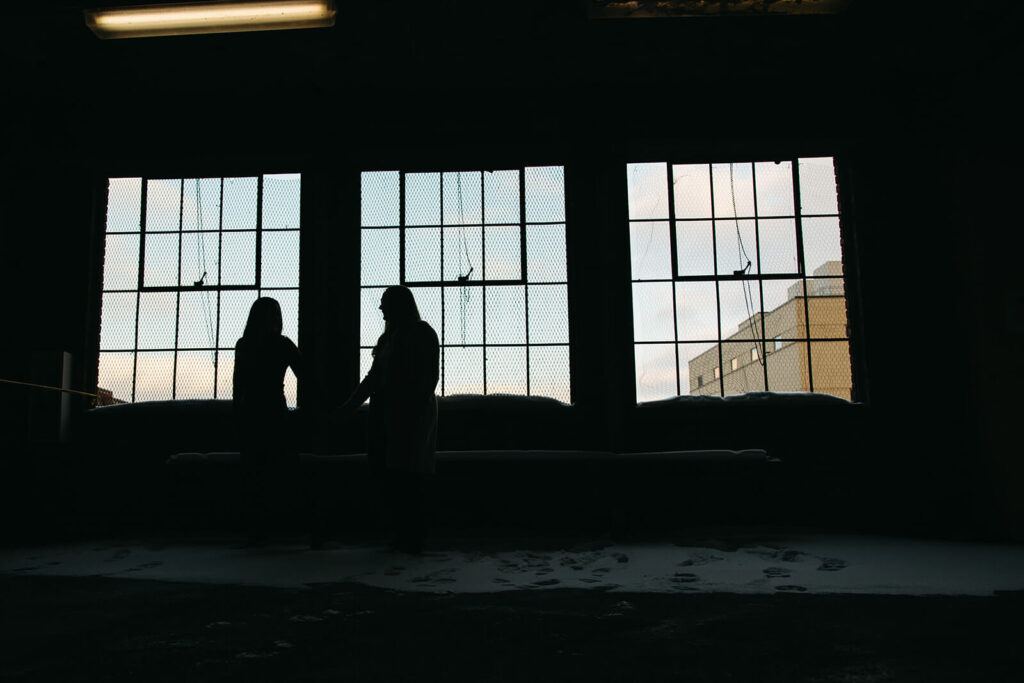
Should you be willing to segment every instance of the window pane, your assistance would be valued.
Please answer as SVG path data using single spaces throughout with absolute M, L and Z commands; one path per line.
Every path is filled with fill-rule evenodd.
M 103 350 L 134 349 L 135 336 L 137 293 L 130 293 L 102 294 L 101 334 L 100 347 Z
M 731 275 L 741 271 L 747 274 L 757 274 L 757 240 L 754 220 L 747 219 L 715 220 L 715 235 L 717 251 L 717 271 L 719 275 Z
M 792 161 L 777 162 L 762 162 L 755 164 L 757 203 L 758 215 L 763 217 L 774 216 L 794 216 L 792 176 Z
M 632 279 L 641 280 L 671 279 L 671 255 L 668 222 L 639 222 L 630 224 L 631 267 Z
M 174 371 L 174 351 L 164 352 L 139 352 L 137 360 L 135 401 L 171 400 Z
M 706 164 L 673 166 L 673 177 L 675 208 L 676 219 L 693 218 L 712 218 L 710 174 L 710 167 Z
M 851 365 L 849 353 L 849 344 L 845 342 L 811 342 L 811 356 L 815 393 L 824 393 L 851 400 Z
M 254 230 L 257 226 L 257 216 L 258 178 L 254 177 L 223 178 L 223 208 L 222 225 L 224 230 Z
M 802 298 L 794 298 L 802 293 L 802 283 L 798 280 L 779 280 L 762 282 L 765 301 L 765 309 L 766 313 L 765 322 L 766 336 L 770 339 L 781 337 L 785 339 L 801 339 L 806 338 L 806 329 Z
M 560 225 L 527 226 L 527 277 L 529 282 L 563 282 L 567 281 L 565 225 Z
M 830 285 L 837 288 L 841 285 L 842 280 L 808 280 L 808 290 L 816 293 L 807 299 L 808 310 L 809 330 L 812 339 L 839 339 L 847 337 L 847 320 L 846 301 L 841 292 L 833 295 L 828 295 Z
M 838 217 L 824 217 L 820 218 L 805 218 L 802 222 L 802 229 L 804 245 L 804 257 L 807 274 L 821 275 L 834 274 L 837 267 L 841 274 L 842 251 L 839 222 Z
M 485 276 L 487 280 L 518 280 L 522 278 L 521 259 L 521 244 L 522 236 L 519 226 L 502 226 L 500 227 L 486 227 L 484 237 L 486 257 L 486 264 Z
M 823 158 L 799 158 L 800 198 L 802 214 L 838 214 L 838 204 L 834 163 L 831 157 Z
M 482 185 L 482 173 L 478 171 L 468 172 L 450 172 L 444 174 L 444 225 L 478 225 L 483 222 L 481 189 Z
M 552 167 L 534 167 L 525 169 L 526 206 L 526 222 L 537 222 L 556 223 L 565 221 L 564 200 L 564 168 L 560 166 Z
M 636 371 L 636 393 L 638 402 L 657 400 L 677 395 L 676 388 L 676 367 L 675 344 L 634 344 Z
M 111 178 L 108 182 L 106 233 L 125 232 L 138 232 L 140 228 L 141 204 L 141 178 Z
M 732 395 L 765 390 L 764 370 L 758 360 L 751 361 L 751 350 L 756 343 L 752 341 L 744 343 L 722 343 L 725 395 Z M 733 370 L 734 360 L 737 367 Z
M 203 291 L 201 292 L 184 292 L 180 293 L 178 343 L 177 348 L 216 348 L 217 307 L 217 291 Z
M 386 226 L 399 226 L 400 222 L 399 189 L 400 183 L 398 171 L 378 171 L 376 172 L 362 172 L 361 177 L 361 225 L 365 227 Z
M 229 233 L 225 232 L 222 236 L 221 255 L 222 253 L 221 274 L 222 285 L 254 285 L 256 276 L 256 232 L 245 232 Z
M 265 175 L 263 189 L 263 207 L 262 226 L 265 230 L 288 229 L 300 229 L 301 191 L 301 174 L 280 174 L 278 175 Z
M 528 290 L 529 318 L 529 339 L 531 343 L 568 343 L 568 318 L 567 285 L 553 285 L 541 286 L 531 285 Z
M 132 352 L 122 353 L 100 353 L 97 385 L 99 394 L 106 390 L 111 393 L 111 403 L 131 402 L 135 358 Z
M 399 244 L 399 229 L 393 229 L 361 230 L 361 285 L 393 285 L 399 283 L 399 269 L 400 265 Z
M 181 213 L 181 179 L 150 179 L 147 184 L 146 220 L 145 227 L 147 232 L 162 231 L 175 231 L 179 229 Z
M 465 394 L 484 394 L 483 377 L 483 349 L 479 347 L 446 347 L 444 351 L 444 395 Z
M 525 343 L 525 299 L 523 286 L 488 286 L 485 293 L 486 325 L 485 331 L 487 343 L 504 344 L 520 344 Z
M 173 349 L 175 344 L 175 331 L 177 294 L 173 292 L 142 292 L 139 298 L 138 349 Z
M 461 277 L 466 277 L 470 281 L 478 281 L 483 278 L 482 257 L 482 229 L 479 225 L 466 227 L 444 228 L 444 280 L 448 282 L 455 282 Z
M 483 316 L 482 311 L 483 289 L 479 287 L 445 287 L 444 292 L 444 314 L 445 318 L 444 331 L 444 344 L 479 344 L 483 342 Z
M 441 273 L 441 228 L 410 228 L 405 230 L 405 276 L 407 281 L 413 282 L 439 281 Z
M 678 344 L 679 357 L 680 387 L 682 395 L 720 395 L 721 390 L 719 381 L 714 376 L 714 369 L 719 365 L 718 344 L 705 342 L 696 344 Z
M 766 356 L 765 360 L 768 372 L 768 390 L 775 392 L 790 392 L 809 391 L 809 378 L 807 372 L 807 342 L 784 341 L 781 348 L 773 351 Z
M 681 282 L 675 284 L 678 340 L 718 340 L 718 320 L 715 283 L 711 282 Z
M 220 237 L 219 233 L 211 232 L 194 232 L 181 235 L 181 263 L 180 286 L 192 286 L 201 281 L 206 286 L 218 284 Z
M 526 380 L 527 375 L 526 360 L 526 347 L 487 347 L 486 352 L 486 394 L 506 394 L 527 395 Z
M 292 369 L 290 367 L 286 372 L 283 384 L 286 406 L 290 408 L 295 408 L 297 405 L 297 379 Z
M 261 287 L 299 287 L 300 232 L 296 231 L 282 231 L 280 232 L 266 232 L 262 235 L 261 282 Z
M 282 319 L 283 323 L 282 334 L 292 340 L 295 344 L 299 344 L 299 332 L 298 328 L 299 318 L 299 290 L 277 290 L 275 291 L 262 291 L 263 296 L 268 296 L 274 298 L 279 302 L 282 312 Z
M 214 351 L 187 351 L 177 353 L 175 399 L 212 399 L 214 395 Z
M 669 215 L 667 184 L 667 169 L 665 163 L 627 164 L 627 184 L 629 211 L 629 220 L 644 219 L 667 219 Z
M 633 297 L 634 341 L 676 341 L 673 323 L 673 283 L 669 282 L 659 283 L 633 283 Z
M 373 354 L 372 349 L 368 349 L 360 348 L 360 371 L 359 375 L 360 379 L 365 378 L 372 366 L 373 358 Z
M 225 399 L 229 400 L 233 398 L 233 386 L 234 354 L 234 350 L 219 350 L 217 353 L 217 366 L 216 397 L 219 399 Z
M 714 274 L 714 252 L 712 226 L 711 221 L 687 221 L 676 223 L 676 232 L 678 275 L 682 277 L 689 276 L 710 276 Z
M 743 338 L 748 338 L 760 336 L 760 323 L 761 303 L 759 287 L 756 281 L 733 281 L 719 283 L 719 291 L 721 311 L 721 330 L 722 338 L 726 339 L 736 336 Z
M 530 347 L 529 370 L 530 394 L 534 396 L 544 396 L 554 398 L 568 404 L 571 399 L 569 352 L 568 346 L 558 346 L 556 347 Z
M 791 219 L 766 219 L 759 221 L 759 232 L 762 272 L 767 273 L 800 273 L 798 266 L 795 221 Z
M 520 201 L 519 170 L 506 170 L 504 171 L 485 171 L 483 175 L 484 186 L 485 225 L 516 223 L 520 223 Z
M 379 306 L 385 288 L 366 288 L 361 290 L 360 339 L 360 346 L 372 347 L 376 344 L 379 337 L 384 332 L 384 321 Z
M 220 200 L 221 178 L 192 178 L 183 180 L 182 215 L 182 230 L 188 231 L 201 230 L 218 230 L 220 226 Z
M 405 226 L 433 226 L 440 225 L 440 173 L 407 173 L 405 177 Z
M 715 217 L 754 217 L 753 173 L 752 163 L 725 163 L 712 165 L 712 177 Z
M 250 290 L 242 291 L 225 291 L 221 293 L 219 347 L 232 349 L 236 346 L 238 339 L 242 336 L 251 306 L 257 297 L 257 292 Z
M 112 234 L 106 236 L 103 272 L 103 290 L 137 289 L 138 285 L 138 272 L 140 239 L 138 234 Z
M 179 234 L 146 234 L 145 239 L 144 272 L 144 279 L 143 284 L 148 287 L 175 286 L 178 281 L 178 258 Z

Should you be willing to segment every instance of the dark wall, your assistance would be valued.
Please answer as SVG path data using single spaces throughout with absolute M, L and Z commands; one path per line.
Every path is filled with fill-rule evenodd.
M 301 346 L 330 386 L 343 395 L 357 379 L 358 253 L 358 172 L 363 169 L 557 163 L 566 165 L 574 412 L 565 430 L 580 447 L 619 450 L 771 446 L 810 498 L 839 500 L 851 510 L 882 505 L 884 517 L 943 532 L 1022 533 L 1024 480 L 1012 427 L 1021 347 L 1021 287 L 1012 258 L 1020 241 L 1011 227 L 1016 186 L 1004 92 L 1014 77 L 1008 15 L 991 8 L 924 16 L 883 3 L 858 2 L 843 16 L 681 20 L 588 20 L 581 2 L 445 3 L 346 5 L 335 29 L 100 42 L 86 30 L 73 3 L 33 10 L 4 45 L 8 99 L 15 123 L 5 129 L 0 269 L 9 322 L 3 337 L 2 377 L 29 380 L 25 358 L 41 348 L 72 351 L 76 388 L 94 382 L 104 178 L 122 174 L 221 174 L 298 170 L 304 172 Z M 629 161 L 766 159 L 798 155 L 835 155 L 839 165 L 855 361 L 862 404 L 809 414 L 749 409 L 638 411 L 634 405 L 628 248 L 623 165 Z M 5 427 L 13 444 L 24 434 L 25 394 L 4 389 Z M 496 436 L 478 447 L 502 447 Z M 820 514 L 809 504 L 804 522 Z M 303 386 L 305 404 L 317 399 Z

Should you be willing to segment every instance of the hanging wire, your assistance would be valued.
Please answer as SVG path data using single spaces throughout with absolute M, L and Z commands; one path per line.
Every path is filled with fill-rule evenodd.
M 202 272 L 200 279 L 196 281 L 197 286 L 205 285 L 205 279 L 209 271 L 207 264 L 203 229 L 202 214 L 201 185 L 200 179 L 196 177 L 195 182 L 197 228 L 196 232 L 197 244 L 197 254 Z M 215 322 L 210 297 L 211 292 L 207 290 L 204 294 L 203 300 L 207 337 L 211 355 L 211 361 L 216 365 Z
M 738 263 L 739 267 L 734 273 L 739 274 L 748 273 L 751 268 L 751 260 L 745 249 L 739 224 L 734 183 L 734 163 L 730 162 L 729 169 L 730 191 L 734 222 L 737 237 Z M 756 344 L 763 345 L 758 337 L 753 318 L 756 312 L 755 308 L 751 280 L 741 280 L 744 296 L 744 300 L 747 317 L 747 321 L 752 337 Z M 759 364 L 763 366 L 765 361 L 763 352 L 759 348 L 756 353 Z

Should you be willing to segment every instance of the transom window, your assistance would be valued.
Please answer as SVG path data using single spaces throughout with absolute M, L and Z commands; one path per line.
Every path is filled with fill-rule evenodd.
M 176 399 L 231 398 L 235 343 L 241 337 L 251 304 L 260 296 L 272 296 L 281 304 L 285 334 L 298 344 L 299 258 L 301 177 L 297 174 L 213 178 L 110 178 L 108 184 L 98 385 L 102 403 Z M 296 404 L 296 381 L 289 371 L 284 390 L 290 407 Z
M 637 401 L 645 401 L 690 394 L 730 395 L 754 391 L 804 391 L 833 394 L 850 400 L 852 383 L 836 179 L 833 158 L 801 158 L 782 161 L 702 164 L 640 163 L 627 165 L 632 274 Z
M 564 171 L 562 167 L 526 167 L 518 169 L 428 172 L 372 171 L 362 173 L 361 224 L 361 370 L 364 375 L 372 362 L 371 351 L 384 327 L 378 306 L 385 287 L 400 284 L 411 287 L 422 317 L 435 329 L 441 341 L 441 394 L 514 394 L 552 397 L 570 402 L 568 315 L 565 236 Z

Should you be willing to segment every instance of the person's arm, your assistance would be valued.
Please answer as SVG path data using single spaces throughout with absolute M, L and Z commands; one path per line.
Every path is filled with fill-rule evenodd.
M 339 409 L 342 417 L 347 417 L 353 413 L 368 399 L 375 389 L 378 381 L 378 373 L 376 358 L 367 374 Z

